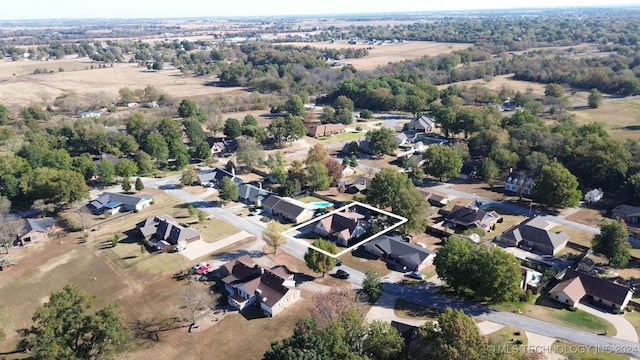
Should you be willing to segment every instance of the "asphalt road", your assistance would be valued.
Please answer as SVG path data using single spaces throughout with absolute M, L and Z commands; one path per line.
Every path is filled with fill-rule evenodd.
M 509 312 L 492 310 L 484 306 L 475 303 L 462 301 L 436 293 L 436 287 L 433 283 L 427 282 L 412 286 L 406 286 L 399 283 L 390 283 L 383 283 L 385 292 L 406 300 L 439 309 L 451 308 L 464 311 L 468 315 L 483 320 L 489 321 L 534 333 L 598 349 L 601 352 L 608 351 L 635 357 L 640 357 L 640 347 L 638 343 L 595 334 Z

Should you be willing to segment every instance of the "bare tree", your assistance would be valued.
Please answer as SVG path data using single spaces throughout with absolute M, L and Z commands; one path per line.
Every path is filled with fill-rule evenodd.
M 185 309 L 189 314 L 191 319 L 190 332 L 195 328 L 197 328 L 197 323 L 196 314 L 211 304 L 211 297 L 208 295 L 207 290 L 194 281 L 189 281 L 181 286 L 178 291 L 178 295 L 181 300 L 181 309 Z
M 346 310 L 352 308 L 360 312 L 364 318 L 364 303 L 357 291 L 346 286 L 342 287 L 333 287 L 327 291 L 313 293 L 313 302 L 314 304 L 312 316 L 320 328 L 325 328 L 331 321 L 339 319 Z

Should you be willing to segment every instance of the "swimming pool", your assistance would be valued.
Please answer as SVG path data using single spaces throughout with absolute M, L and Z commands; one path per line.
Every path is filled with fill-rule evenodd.
M 333 204 L 329 202 L 325 201 L 320 201 L 322 202 L 316 202 L 308 203 L 307 206 L 308 209 L 313 210 L 320 209 L 328 207 L 333 206 Z

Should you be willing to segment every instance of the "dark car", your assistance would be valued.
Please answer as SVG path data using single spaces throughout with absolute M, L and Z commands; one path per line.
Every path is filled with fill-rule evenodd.
M 344 279 L 348 279 L 350 276 L 351 275 L 347 272 L 341 269 L 340 269 L 336 271 L 335 275 L 337 278 Z
M 338 259 L 336 259 L 336 261 L 335 265 L 338 266 L 342 266 L 343 264 L 342 260 Z

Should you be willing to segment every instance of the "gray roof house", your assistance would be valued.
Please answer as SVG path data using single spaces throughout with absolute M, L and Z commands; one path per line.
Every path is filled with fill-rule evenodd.
M 408 271 L 412 271 L 421 270 L 432 264 L 435 257 L 435 252 L 426 249 L 416 245 L 404 241 L 398 238 L 385 235 L 382 235 L 368 242 L 364 245 L 364 249 L 369 253 L 385 260 L 392 266 L 399 270 Z
M 98 198 L 89 202 L 87 206 L 88 206 L 92 213 L 97 214 L 107 213 L 112 215 L 119 212 L 139 211 L 150 205 L 153 200 L 152 196 L 147 194 L 133 195 L 110 192 L 104 192 L 98 196 Z
M 52 228 L 54 227 L 55 223 L 54 219 L 51 217 L 44 218 L 37 219 L 31 218 L 27 218 L 21 234 L 14 243 L 14 245 L 24 246 L 25 245 L 42 241 L 46 241 Z
M 408 124 L 408 129 L 413 130 L 417 132 L 428 132 L 432 131 L 435 127 L 435 122 L 433 118 L 423 115 L 421 115 L 411 120 Z
M 200 234 L 197 230 L 179 225 L 173 217 L 166 214 L 161 214 L 147 219 L 137 224 L 136 227 L 145 240 L 149 242 L 151 246 L 161 249 L 165 246 L 184 246 L 188 243 L 200 239 Z
M 219 184 L 225 176 L 232 180 L 239 186 L 243 184 L 243 182 L 240 178 L 235 175 L 235 169 L 230 172 L 222 168 L 215 168 L 215 169 L 198 172 L 197 177 L 197 183 L 201 185 L 211 182 L 215 184 Z
M 538 252 L 547 255 L 554 255 L 565 247 L 569 239 L 569 235 L 563 232 L 553 232 L 549 230 L 555 225 L 540 217 L 535 217 L 517 225 L 503 233 L 499 235 L 495 238 L 496 242 L 511 246 L 523 246 L 530 247 Z
M 519 193 L 522 191 L 522 195 L 530 195 L 535 182 L 535 178 L 526 175 L 513 172 L 510 172 L 508 176 L 505 181 L 504 187 L 505 191 L 509 191 L 515 193 Z
M 300 223 L 309 220 L 313 217 L 314 213 L 313 211 L 307 208 L 305 204 L 294 199 L 273 195 L 271 195 L 265 199 L 263 203 L 263 209 L 269 214 L 276 216 L 281 216 L 286 219 L 295 223 Z
M 611 213 L 614 218 L 618 218 L 625 221 L 629 225 L 636 224 L 640 223 L 640 207 L 630 206 L 632 205 L 621 204 L 612 209 Z
M 238 189 L 238 199 L 248 204 L 253 204 L 257 202 L 262 203 L 267 196 L 271 195 L 271 192 L 260 187 L 250 184 L 241 184 Z

